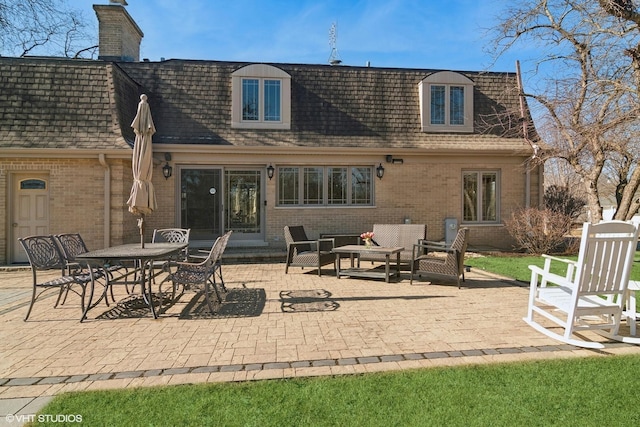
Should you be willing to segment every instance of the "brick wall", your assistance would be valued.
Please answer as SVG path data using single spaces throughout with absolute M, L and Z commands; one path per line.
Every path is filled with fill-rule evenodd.
M 501 193 L 500 217 L 503 221 L 516 209 L 525 206 L 525 192 L 526 172 L 522 164 L 522 158 L 510 158 L 506 164 L 504 158 L 484 158 L 438 157 L 420 159 L 406 158 L 403 165 L 385 164 L 385 174 L 382 180 L 375 179 L 376 208 L 276 208 L 276 180 L 267 183 L 267 239 L 273 246 L 284 247 L 283 230 L 284 225 L 304 225 L 309 237 L 316 238 L 322 233 L 358 233 L 371 230 L 374 223 L 402 223 L 407 217 L 412 223 L 427 224 L 427 237 L 431 240 L 441 240 L 445 238 L 444 218 L 457 218 L 459 225 L 470 227 L 470 245 L 484 248 L 490 246 L 507 250 L 511 249 L 514 243 L 502 223 L 485 225 L 463 224 L 462 219 L 462 169 L 500 170 Z M 531 205 L 536 206 L 538 199 L 538 172 L 533 170 L 531 182 Z
M 375 206 L 356 208 L 285 208 L 276 206 L 277 178 L 265 181 L 266 201 L 266 240 L 273 248 L 284 248 L 283 229 L 285 225 L 304 225 L 310 238 L 317 238 L 322 233 L 359 233 L 372 229 L 374 223 L 403 223 L 406 217 L 413 223 L 427 224 L 427 236 L 431 241 L 445 238 L 444 218 L 457 218 L 460 226 L 470 227 L 470 246 L 512 249 L 513 242 L 502 224 L 482 225 L 465 225 L 462 221 L 462 170 L 471 169 L 500 170 L 501 195 L 500 220 L 508 218 L 514 210 L 524 206 L 526 174 L 521 158 L 487 157 L 481 159 L 455 156 L 414 156 L 404 158 L 404 164 L 385 164 L 385 174 L 382 180 L 375 179 Z M 8 227 L 0 227 L 0 264 L 8 262 L 11 204 L 9 178 L 12 174 L 29 172 L 49 174 L 50 216 L 50 233 L 80 232 L 90 248 L 104 248 L 104 212 L 105 169 L 96 159 L 11 159 L 0 164 L 0 221 Z M 114 245 L 140 241 L 136 217 L 129 212 L 126 203 L 129 196 L 132 182 L 131 164 L 129 159 L 107 158 L 110 174 L 110 237 L 107 244 Z M 165 181 L 161 171 L 161 163 L 154 166 L 153 179 L 159 209 L 147 218 L 145 241 L 150 241 L 153 229 L 179 226 L 179 219 L 176 215 L 176 175 Z M 532 170 L 531 175 L 531 203 L 534 207 L 539 199 L 539 170 Z M 224 162 L 224 156 L 217 156 L 211 162 Z M 328 163 L 313 157 L 314 163 Z
M 109 60 L 119 60 L 133 62 L 138 62 L 140 54 L 140 45 L 143 33 L 128 13 L 122 6 L 116 5 L 94 5 L 94 9 L 96 13 L 99 23 L 99 58 Z
M 99 163 L 97 155 L 95 159 L 43 159 L 35 158 L 11 159 L 0 163 L 0 221 L 9 227 L 0 227 L 0 264 L 9 263 L 9 253 L 12 243 L 8 240 L 13 237 L 11 229 L 13 196 L 11 187 L 14 182 L 9 178 L 18 174 L 22 177 L 30 174 L 47 176 L 49 201 L 49 234 L 55 234 L 79 231 L 90 249 L 104 248 L 104 222 L 105 168 Z M 107 159 L 111 172 L 111 205 L 110 210 L 111 244 L 135 241 L 137 231 L 135 217 L 127 212 L 126 202 L 132 183 L 130 160 Z

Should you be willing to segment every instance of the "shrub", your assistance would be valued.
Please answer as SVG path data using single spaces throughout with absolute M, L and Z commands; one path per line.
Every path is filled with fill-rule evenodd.
M 546 208 L 554 212 L 560 213 L 568 216 L 575 220 L 580 216 L 586 203 L 584 200 L 571 194 L 568 187 L 552 185 L 545 190 L 544 197 L 544 203 Z
M 505 222 L 506 227 L 511 236 L 515 239 L 520 249 L 532 254 L 552 253 L 562 251 L 566 242 L 565 237 L 570 232 L 572 223 L 572 218 L 565 214 L 547 209 L 542 210 L 535 208 L 526 208 L 513 213 L 510 219 Z

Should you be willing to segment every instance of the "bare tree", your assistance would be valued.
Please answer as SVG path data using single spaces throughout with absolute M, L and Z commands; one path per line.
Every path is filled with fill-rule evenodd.
M 96 37 L 88 34 L 90 30 L 81 12 L 71 9 L 65 0 L 0 0 L 0 54 L 5 55 L 17 56 L 38 55 L 59 56 L 72 58 L 93 57 L 97 50 Z
M 640 169 L 637 162 L 639 150 L 638 142 L 640 135 L 638 115 L 640 111 L 640 16 L 633 1 L 591 0 L 525 0 L 512 3 L 503 14 L 494 36 L 493 52 L 496 57 L 516 46 L 533 43 L 545 51 L 536 62 L 536 71 L 545 71 L 550 78 L 534 91 L 524 93 L 525 97 L 542 107 L 544 114 L 539 125 L 546 144 L 539 161 L 552 161 L 568 165 L 582 186 L 592 222 L 602 220 L 601 191 L 612 191 L 603 183 L 613 183 L 618 204 L 614 219 L 629 219 L 637 212 L 640 205 L 636 193 L 640 184 Z

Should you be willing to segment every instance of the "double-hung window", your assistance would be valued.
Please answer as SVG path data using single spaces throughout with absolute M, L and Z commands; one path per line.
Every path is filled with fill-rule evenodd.
M 365 166 L 289 166 L 278 168 L 278 206 L 373 206 L 373 167 Z
M 473 132 L 473 82 L 462 74 L 451 72 L 438 72 L 427 77 L 420 82 L 419 87 L 421 111 L 422 130 L 426 132 Z
M 499 171 L 463 171 L 463 187 L 462 191 L 463 199 L 463 222 L 472 223 L 494 223 L 498 222 L 499 200 Z
M 253 64 L 242 68 L 232 73 L 232 102 L 231 123 L 233 128 L 264 129 L 290 129 L 291 115 L 291 78 L 287 73 L 275 67 L 263 64 Z

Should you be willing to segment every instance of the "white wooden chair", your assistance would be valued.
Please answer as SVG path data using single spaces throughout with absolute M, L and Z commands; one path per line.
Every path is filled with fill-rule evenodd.
M 584 223 L 579 253 L 577 262 L 544 255 L 545 261 L 544 268 L 530 265 L 531 273 L 530 292 L 527 315 L 523 320 L 540 332 L 550 337 L 572 345 L 590 348 L 604 348 L 603 343 L 574 338 L 574 335 L 582 331 L 590 330 L 615 340 L 640 344 L 640 340 L 619 335 L 625 293 L 627 288 L 638 236 L 638 228 L 631 223 L 620 221 L 609 221 L 594 225 L 589 223 Z M 561 334 L 556 332 L 534 320 L 534 315 L 539 315 L 551 321 L 564 330 Z M 567 271 L 564 276 L 550 272 L 552 263 L 562 262 L 566 264 Z
M 640 281 L 629 281 L 625 303 L 625 309 L 623 312 L 623 320 L 625 317 L 630 329 L 630 335 L 636 336 L 637 332 L 637 320 L 640 315 L 637 308 L 636 299 L 636 292 L 640 290 Z

